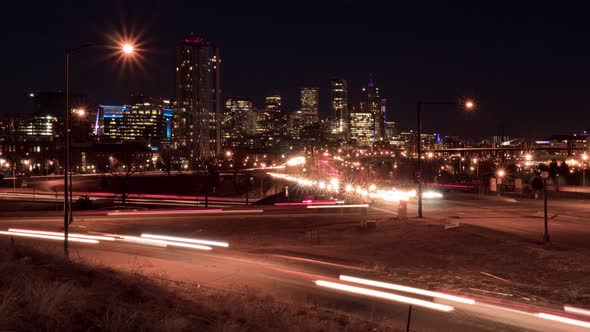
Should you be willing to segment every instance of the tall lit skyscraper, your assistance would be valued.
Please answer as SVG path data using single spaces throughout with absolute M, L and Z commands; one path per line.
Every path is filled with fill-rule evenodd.
M 221 134 L 220 65 L 221 61 L 218 48 L 205 38 L 191 34 L 176 47 L 176 69 L 175 73 L 176 103 L 174 130 L 174 147 L 180 151 L 181 159 L 191 165 L 198 160 L 221 154 Z
M 350 115 L 351 117 L 351 133 L 350 137 L 352 141 L 354 141 L 357 146 L 370 146 L 371 144 L 374 132 L 373 129 L 373 113 L 364 110 L 360 110 L 353 109 Z
M 300 105 L 301 117 L 303 126 L 311 125 L 319 122 L 319 87 L 300 87 Z
M 283 111 L 281 97 L 279 93 L 276 92 L 265 98 L 265 106 L 264 110 L 260 111 L 258 115 L 258 125 L 257 132 L 262 134 L 269 142 L 270 147 L 277 142 L 276 139 L 287 134 L 287 126 L 288 120 L 287 113 Z
M 343 135 L 348 138 L 350 131 L 349 125 L 350 117 L 348 106 L 348 89 L 346 80 L 340 79 L 333 79 L 331 82 L 331 113 L 330 120 L 332 121 L 333 125 L 332 133 Z
M 254 109 L 252 100 L 245 98 L 231 97 L 226 99 L 224 118 L 225 118 L 223 128 L 224 126 L 223 136 L 226 138 L 242 138 L 245 136 L 256 134 L 256 112 Z
M 381 106 L 381 101 L 378 87 L 375 86 L 372 79 L 372 75 L 371 74 L 368 86 L 363 86 L 361 92 L 361 96 L 360 111 L 364 113 L 371 113 L 373 116 L 373 127 L 374 135 L 376 139 L 380 139 L 384 137 L 385 133 L 385 108 Z

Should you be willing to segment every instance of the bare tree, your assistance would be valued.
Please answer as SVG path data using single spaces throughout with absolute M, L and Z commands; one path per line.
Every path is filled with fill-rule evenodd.
M 141 158 L 136 154 L 128 152 L 118 152 L 112 154 L 108 159 L 107 171 L 115 178 L 119 185 L 119 191 L 121 195 L 122 204 L 125 206 L 128 195 L 128 186 L 129 178 L 134 174 L 140 171 Z
M 161 168 L 170 176 L 174 160 L 174 154 L 172 149 L 170 148 L 163 148 L 160 153 L 158 163 L 159 167 Z

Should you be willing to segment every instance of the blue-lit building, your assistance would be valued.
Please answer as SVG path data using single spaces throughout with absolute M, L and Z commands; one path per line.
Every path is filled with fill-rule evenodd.
M 170 101 L 157 98 L 152 98 L 140 96 L 132 105 L 100 105 L 98 109 L 97 116 L 94 127 L 94 134 L 99 141 L 108 142 L 139 142 L 144 143 L 148 146 L 156 148 L 170 144 L 173 126 L 172 122 L 173 116 L 173 110 Z

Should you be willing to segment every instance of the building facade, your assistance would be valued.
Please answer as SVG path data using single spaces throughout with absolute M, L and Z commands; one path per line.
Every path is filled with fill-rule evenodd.
M 132 105 L 117 106 L 115 105 L 100 105 L 98 109 L 94 127 L 94 134 L 98 141 L 114 143 L 131 141 L 141 143 L 147 146 L 158 148 L 171 144 L 173 124 L 173 110 L 170 101 L 158 98 L 138 97 Z
M 329 119 L 332 123 L 332 134 L 343 135 L 347 140 L 350 136 L 350 115 L 348 107 L 348 89 L 346 80 L 340 79 L 333 79 L 331 82 L 331 87 L 330 94 L 331 98 L 330 102 L 331 108 L 331 115 Z
M 213 43 L 202 37 L 191 34 L 176 47 L 175 87 L 176 102 L 173 135 L 173 147 L 178 150 L 182 163 L 193 165 L 199 160 L 221 155 L 221 103 L 220 68 L 221 60 L 219 54 L 219 50 Z
M 263 143 L 262 145 L 269 148 L 278 144 L 281 138 L 287 134 L 288 118 L 287 113 L 282 108 L 282 103 L 281 96 L 277 93 L 273 93 L 273 94 L 265 98 L 265 109 L 258 111 L 258 116 L 257 133 L 261 135 Z
M 373 114 L 369 112 L 358 110 L 350 113 L 351 118 L 350 125 L 351 125 L 350 138 L 358 146 L 370 146 L 373 139 Z
M 226 99 L 222 127 L 222 134 L 225 148 L 226 147 L 232 146 L 231 142 L 244 139 L 245 138 L 256 134 L 258 115 L 251 100 L 247 98 L 230 97 Z
M 319 87 L 300 87 L 300 106 L 301 118 L 303 122 L 303 126 L 311 125 L 319 122 Z
M 369 81 L 368 86 L 363 86 L 361 90 L 361 94 L 360 111 L 364 113 L 371 113 L 373 117 L 373 131 L 375 135 L 375 139 L 380 139 L 384 138 L 385 134 L 385 104 L 381 101 L 380 95 L 379 88 L 374 85 L 372 78 L 372 74 Z

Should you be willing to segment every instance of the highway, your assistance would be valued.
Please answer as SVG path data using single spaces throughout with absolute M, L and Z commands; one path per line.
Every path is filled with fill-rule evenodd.
M 356 275 L 361 271 L 356 267 L 315 260 L 304 260 L 268 252 L 263 254 L 254 252 L 247 246 L 239 243 L 240 236 L 234 234 L 251 221 L 267 221 L 271 223 L 280 215 L 288 214 L 294 219 L 315 220 L 319 222 L 328 222 L 357 220 L 361 214 L 358 208 L 343 212 L 330 209 L 319 211 L 299 206 L 282 206 L 230 211 L 215 210 L 174 214 L 169 211 L 127 211 L 78 214 L 70 232 L 137 235 L 143 232 L 179 235 L 190 237 L 206 237 L 207 229 L 219 224 L 236 223 L 236 229 L 227 229 L 228 239 L 238 239 L 238 243 L 225 248 L 205 252 L 189 249 L 151 246 L 123 241 L 101 242 L 97 245 L 73 244 L 72 256 L 85 261 L 102 264 L 125 270 L 138 270 L 143 273 L 227 291 L 240 291 L 246 286 L 259 290 L 263 294 L 270 294 L 279 300 L 312 303 L 359 316 L 391 328 L 404 329 L 407 317 L 408 305 L 320 288 L 314 282 L 318 280 L 337 282 L 340 274 Z M 544 330 L 550 325 L 552 331 L 575 331 L 575 327 L 547 321 L 512 309 L 498 308 L 496 303 L 479 303 L 474 306 L 454 304 L 455 310 L 449 313 L 423 308 L 413 308 L 412 331 L 479 331 Z M 457 220 L 534 238 L 541 237 L 532 225 L 543 221 L 536 217 L 538 202 L 515 203 L 509 200 L 486 200 L 484 205 L 480 200 L 445 199 L 437 201 L 427 201 L 424 214 L 431 220 Z M 587 235 L 579 229 L 585 229 L 584 214 L 587 208 L 584 202 L 555 202 L 556 211 L 564 212 L 565 219 L 554 217 L 555 241 L 562 236 L 581 238 Z M 64 219 L 57 213 L 22 212 L 11 215 L 4 214 L 0 219 L 0 229 L 4 230 L 12 227 L 60 231 Z M 374 218 L 393 218 L 397 206 L 378 203 L 369 213 Z M 39 240 L 15 239 L 29 243 L 41 243 L 59 252 L 60 244 Z M 414 206 L 410 204 L 410 215 Z M 515 227 L 514 220 L 519 220 Z

